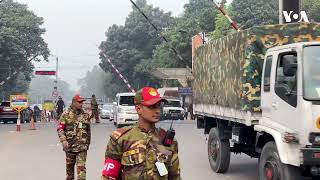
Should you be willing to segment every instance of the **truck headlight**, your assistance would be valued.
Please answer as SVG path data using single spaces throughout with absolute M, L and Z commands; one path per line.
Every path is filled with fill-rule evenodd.
M 309 136 L 309 142 L 313 144 L 320 144 L 320 133 L 310 133 Z

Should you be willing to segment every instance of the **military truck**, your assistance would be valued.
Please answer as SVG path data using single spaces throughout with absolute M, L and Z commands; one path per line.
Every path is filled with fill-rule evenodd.
M 183 108 L 182 109 L 182 105 L 178 91 L 178 87 L 167 87 L 163 88 L 159 88 L 158 91 L 161 97 L 166 99 L 168 101 L 164 102 L 163 107 L 161 113 L 161 120 L 184 120 L 185 112 Z
M 301 180 L 303 175 L 317 179 L 320 174 L 320 24 L 301 24 L 270 25 L 255 27 L 219 39 L 211 40 L 206 44 L 196 49 L 192 67 L 194 79 L 193 87 L 194 103 L 193 108 L 198 128 L 204 128 L 204 134 L 208 134 L 208 158 L 212 170 L 218 173 L 223 173 L 228 170 L 230 163 L 230 153 L 243 153 L 258 159 L 259 180 Z

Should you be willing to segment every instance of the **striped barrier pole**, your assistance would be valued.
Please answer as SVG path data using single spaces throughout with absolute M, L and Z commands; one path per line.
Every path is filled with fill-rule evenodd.
M 227 19 L 231 24 L 231 25 L 236 31 L 240 32 L 241 30 L 238 26 L 236 22 L 232 20 L 225 10 L 224 11 L 223 5 L 219 5 L 215 0 L 213 0 L 214 3 L 220 11 Z
M 111 61 L 109 57 L 108 59 L 108 57 L 105 52 L 104 52 L 100 49 L 101 50 L 100 54 L 103 58 L 107 60 L 107 61 L 112 67 L 117 74 L 120 79 L 122 79 L 122 81 L 126 84 L 128 88 L 131 92 L 135 93 L 135 91 L 132 87 L 128 81 L 120 72 L 116 67 Z

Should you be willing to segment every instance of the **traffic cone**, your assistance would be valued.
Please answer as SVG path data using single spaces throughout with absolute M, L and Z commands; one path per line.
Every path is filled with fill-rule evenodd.
M 20 124 L 16 126 L 16 131 L 19 132 L 21 131 L 21 127 Z
M 33 116 L 31 117 L 30 126 L 30 130 L 36 130 L 35 124 Z

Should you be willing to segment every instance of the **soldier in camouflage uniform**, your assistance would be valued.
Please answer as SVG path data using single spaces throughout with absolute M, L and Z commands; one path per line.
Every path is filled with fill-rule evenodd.
M 94 117 L 96 121 L 96 123 L 100 123 L 98 109 L 98 105 L 95 95 L 93 94 L 92 96 L 91 103 L 92 117 Z
M 105 158 L 105 166 L 102 173 L 102 180 L 114 179 L 131 180 L 143 180 L 147 179 L 158 180 L 180 180 L 180 171 L 178 153 L 178 142 L 174 139 L 170 146 L 164 146 L 162 142 L 166 134 L 166 131 L 160 128 L 156 128 L 155 125 L 160 119 L 160 104 L 162 99 L 156 89 L 150 87 L 146 87 L 137 92 L 135 97 L 136 111 L 138 112 L 139 118 L 138 122 L 135 126 L 131 127 L 122 128 L 115 131 L 112 134 L 106 149 Z
M 85 166 L 87 154 L 87 150 L 88 150 L 91 138 L 90 119 L 89 114 L 84 113 L 82 109 L 82 105 L 85 100 L 79 95 L 73 96 L 71 107 L 62 114 L 59 120 L 59 125 L 57 130 L 61 142 L 63 146 L 63 149 L 66 153 L 66 166 L 67 180 L 74 180 L 74 169 L 75 163 L 77 166 L 77 180 L 86 180 L 86 168 Z

